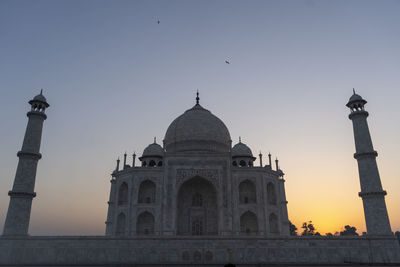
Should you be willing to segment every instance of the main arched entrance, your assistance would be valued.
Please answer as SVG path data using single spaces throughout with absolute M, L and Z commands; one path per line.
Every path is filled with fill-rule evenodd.
M 218 215 L 217 194 L 213 185 L 207 180 L 201 177 L 196 176 L 183 183 L 179 189 L 177 203 L 177 235 L 218 235 Z

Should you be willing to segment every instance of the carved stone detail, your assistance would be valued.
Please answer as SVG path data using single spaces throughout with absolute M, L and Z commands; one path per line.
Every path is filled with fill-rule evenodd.
M 182 184 L 187 180 L 191 178 L 196 176 L 200 176 L 204 178 L 207 178 L 214 186 L 217 190 L 219 188 L 218 177 L 218 170 L 216 169 L 177 169 L 176 174 L 176 188 L 179 188 L 181 184 Z

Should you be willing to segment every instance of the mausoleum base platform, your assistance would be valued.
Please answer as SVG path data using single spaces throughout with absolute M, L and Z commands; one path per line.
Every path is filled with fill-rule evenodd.
M 400 247 L 398 241 L 395 237 L 291 237 L 282 238 L 244 237 L 207 237 L 203 236 L 195 237 L 128 237 L 80 236 L 50 237 L 15 237 L 1 236 L 0 241 L 0 265 L 67 266 L 115 265 L 134 266 L 145 265 L 160 266 L 187 265 L 222 266 L 229 262 L 239 265 L 248 266 L 259 266 L 277 264 L 333 264 L 400 264 Z

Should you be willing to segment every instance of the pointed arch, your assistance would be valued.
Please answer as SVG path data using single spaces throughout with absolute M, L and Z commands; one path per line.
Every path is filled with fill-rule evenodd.
M 152 235 L 154 234 L 155 220 L 153 214 L 147 211 L 144 211 L 137 217 L 136 230 L 137 235 Z
M 205 178 L 199 176 L 195 176 L 184 182 L 179 188 L 177 196 L 177 235 L 218 235 L 218 204 L 217 191 L 212 183 Z
M 156 162 L 154 160 L 150 160 L 149 165 L 151 167 L 155 167 L 156 166 Z
M 149 180 L 146 180 L 142 182 L 139 187 L 138 199 L 138 203 L 145 203 L 149 204 L 151 203 L 155 203 L 156 193 L 156 187 L 155 183 Z
M 243 213 L 240 218 L 240 230 L 241 234 L 248 235 L 254 235 L 258 233 L 258 220 L 256 214 L 250 211 L 246 211 L 248 212 Z
M 118 205 L 124 205 L 128 204 L 128 186 L 126 182 L 123 182 L 120 187 L 119 189 L 118 198 Z
M 117 220 L 116 235 L 119 236 L 123 236 L 125 235 L 126 221 L 126 217 L 124 213 L 122 212 L 118 215 Z
M 257 200 L 256 193 L 256 188 L 253 182 L 249 180 L 244 180 L 246 181 L 242 181 L 239 185 L 239 203 L 242 204 L 249 204 L 256 203 L 256 198 Z
M 270 181 L 267 185 L 267 196 L 268 204 L 275 205 L 277 204 L 277 199 L 275 187 L 273 183 L 271 182 Z
M 269 223 L 270 229 L 270 233 L 279 233 L 278 218 L 276 214 L 272 213 L 271 213 L 269 217 Z

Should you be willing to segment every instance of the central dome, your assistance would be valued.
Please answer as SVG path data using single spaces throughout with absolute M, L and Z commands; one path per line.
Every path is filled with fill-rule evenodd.
M 164 147 L 167 152 L 201 151 L 216 152 L 230 152 L 231 144 L 231 140 L 229 132 L 224 123 L 210 112 L 198 104 L 197 103 L 194 107 L 186 111 L 172 122 L 168 128 L 164 140 Z

